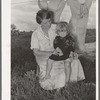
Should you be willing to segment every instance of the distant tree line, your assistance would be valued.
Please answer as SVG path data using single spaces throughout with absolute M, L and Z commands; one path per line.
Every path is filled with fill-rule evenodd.
M 27 33 L 32 33 L 34 31 L 27 31 L 29 32 L 23 31 L 19 31 L 16 26 L 15 24 L 11 24 L 11 35 L 21 35 Z
M 15 24 L 11 24 L 11 35 L 21 35 L 27 33 L 25 34 L 29 33 L 27 34 L 31 33 L 30 34 L 34 31 L 19 31 L 16 26 Z M 90 35 L 88 36 L 92 36 L 96 34 L 96 29 L 87 29 L 87 34 L 88 32 L 87 36 Z

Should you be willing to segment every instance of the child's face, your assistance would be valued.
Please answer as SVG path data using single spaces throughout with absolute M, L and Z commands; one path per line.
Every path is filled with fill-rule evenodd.
M 43 19 L 41 23 L 41 26 L 45 28 L 50 28 L 51 26 L 51 19 Z
M 64 37 L 69 34 L 68 33 L 66 30 L 61 30 L 63 31 L 58 31 L 58 35 L 61 37 Z

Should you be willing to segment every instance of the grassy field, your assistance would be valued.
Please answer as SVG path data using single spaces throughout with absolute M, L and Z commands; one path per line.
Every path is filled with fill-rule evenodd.
M 11 36 L 11 100 L 95 100 L 95 86 L 96 85 L 92 84 L 96 82 L 95 78 L 96 79 L 95 71 L 96 71 L 95 67 L 95 63 L 96 61 L 95 56 L 86 56 L 84 55 L 80 57 L 79 58 L 82 64 L 84 71 L 86 79 L 85 82 L 77 83 L 73 83 L 69 84 L 69 87 L 65 87 L 58 92 L 52 91 L 46 91 L 42 89 L 39 85 L 37 77 L 35 75 L 34 69 L 35 70 L 37 65 L 33 53 L 30 49 L 31 33 L 29 32 L 24 32 L 26 33 L 17 35 L 15 34 Z M 87 30 L 86 41 L 87 43 L 96 41 L 95 34 L 96 36 L 95 29 L 89 29 Z M 89 58 L 93 58 L 92 60 Z

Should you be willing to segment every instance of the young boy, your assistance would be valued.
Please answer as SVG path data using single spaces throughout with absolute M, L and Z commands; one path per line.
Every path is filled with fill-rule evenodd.
M 68 83 L 70 79 L 71 67 L 71 62 L 73 57 L 73 53 L 75 49 L 74 46 L 74 41 L 72 37 L 70 36 L 70 32 L 69 27 L 67 22 L 59 22 L 58 24 L 57 22 L 56 31 L 57 35 L 54 41 L 54 47 L 55 49 L 53 53 L 49 58 L 47 62 L 46 73 L 45 77 L 44 77 L 43 81 L 45 81 L 45 80 L 50 78 L 50 74 L 52 67 L 52 66 L 55 60 L 56 61 L 62 61 L 63 59 L 64 63 L 64 67 L 65 69 L 64 72 L 65 70 L 66 79 L 65 84 L 67 81 Z

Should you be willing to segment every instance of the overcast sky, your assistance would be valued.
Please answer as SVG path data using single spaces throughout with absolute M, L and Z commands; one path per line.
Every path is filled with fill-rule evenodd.
M 37 0 L 12 0 L 11 3 L 11 23 L 16 25 L 17 27 L 17 29 L 22 30 L 27 30 L 25 31 L 30 30 L 28 31 L 33 30 L 37 27 L 37 24 L 35 20 L 36 13 L 39 9 L 38 5 L 37 4 Z M 96 26 L 96 3 L 92 3 L 92 6 L 91 6 L 89 15 L 88 28 L 95 28 Z M 69 20 L 71 16 L 70 10 L 69 6 L 66 5 L 66 6 L 62 13 L 61 18 L 63 20 L 69 21 Z

